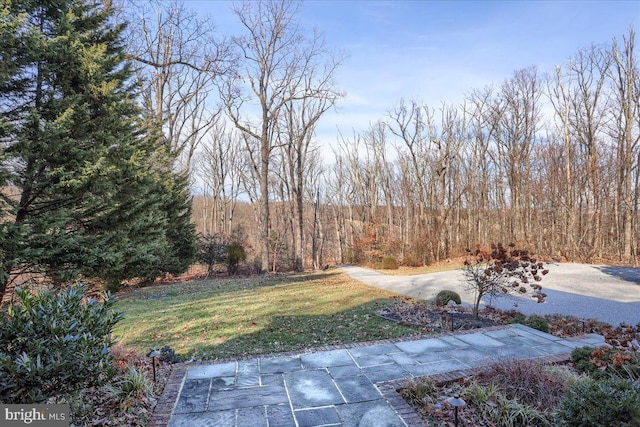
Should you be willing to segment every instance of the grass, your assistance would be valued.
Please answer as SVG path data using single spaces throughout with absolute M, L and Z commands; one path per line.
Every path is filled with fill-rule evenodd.
M 433 265 L 418 267 L 408 267 L 402 266 L 398 269 L 394 270 L 376 269 L 376 271 L 386 275 L 393 276 L 409 276 L 425 274 L 438 272 L 455 270 L 462 269 L 464 265 L 460 262 L 452 262 L 450 263 Z
M 124 319 L 117 324 L 113 334 L 121 344 L 143 351 L 168 345 L 184 356 L 200 359 L 215 359 L 295 350 L 326 345 L 417 335 L 416 330 L 385 321 L 374 315 L 376 309 L 393 304 L 395 294 L 370 287 L 353 280 L 342 272 L 329 271 L 317 273 L 289 276 L 258 276 L 247 278 L 222 279 L 154 286 L 130 291 L 119 296 L 116 309 L 124 313 Z

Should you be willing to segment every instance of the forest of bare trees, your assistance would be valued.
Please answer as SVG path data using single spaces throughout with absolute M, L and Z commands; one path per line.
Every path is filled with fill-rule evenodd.
M 344 55 L 325 46 L 320 33 L 299 27 L 296 2 L 242 2 L 234 10 L 244 32 L 208 44 L 203 41 L 216 33 L 176 31 L 184 20 L 156 20 L 136 29 L 145 36 L 135 48 L 140 62 L 153 75 L 144 97 L 157 119 L 163 121 L 173 149 L 183 153 L 181 166 L 190 169 L 194 187 L 193 217 L 200 234 L 241 237 L 259 270 L 307 269 L 340 262 L 375 262 L 390 256 L 405 265 L 422 265 L 460 255 L 477 243 L 516 242 L 552 260 L 588 261 L 605 260 L 636 264 L 639 250 L 640 144 L 640 71 L 633 28 L 606 44 L 580 48 L 555 69 L 524 68 L 492 86 L 470 89 L 463 102 L 428 105 L 418 99 L 404 99 L 402 94 L 384 117 L 372 117 L 368 129 L 341 129 L 331 147 L 321 147 L 314 133 L 319 119 L 345 96 L 334 77 Z M 167 46 L 183 46 L 184 60 L 171 62 Z M 172 42 L 159 43 L 159 32 L 173 22 Z M 199 56 L 190 50 L 209 45 Z M 188 37 L 197 42 L 190 44 L 178 37 Z

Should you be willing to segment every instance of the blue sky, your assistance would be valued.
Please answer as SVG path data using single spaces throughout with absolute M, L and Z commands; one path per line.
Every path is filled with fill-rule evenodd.
M 306 1 L 301 5 L 299 18 L 302 28 L 318 28 L 323 34 L 328 46 L 345 51 L 348 55 L 336 76 L 339 88 L 347 93 L 337 112 L 328 113 L 319 125 L 318 136 L 324 144 L 335 141 L 338 128 L 345 136 L 362 129 L 381 118 L 402 99 L 415 99 L 437 108 L 442 101 L 457 103 L 470 91 L 492 84 L 499 84 L 516 70 L 535 64 L 541 72 L 553 71 L 555 66 L 563 63 L 580 48 L 595 44 L 610 44 L 613 37 L 621 38 L 632 25 L 640 33 L 640 1 L 323 1 Z M 210 1 L 187 1 L 187 6 L 209 15 L 223 35 L 237 32 L 239 27 L 230 11 L 231 2 Z

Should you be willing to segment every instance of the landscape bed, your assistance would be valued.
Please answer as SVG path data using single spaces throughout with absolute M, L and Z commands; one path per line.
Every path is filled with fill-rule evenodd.
M 530 426 L 568 426 L 597 427 L 607 425 L 634 426 L 640 425 L 640 357 L 637 352 L 608 347 L 574 349 L 569 363 L 554 364 L 533 360 L 507 360 L 495 365 L 476 369 L 473 375 L 438 375 L 402 381 L 397 391 L 418 414 L 427 426 L 450 426 L 457 416 L 461 425 L 472 427 L 496 426 L 505 427 Z M 452 403 L 454 398 L 459 406 L 457 410 Z

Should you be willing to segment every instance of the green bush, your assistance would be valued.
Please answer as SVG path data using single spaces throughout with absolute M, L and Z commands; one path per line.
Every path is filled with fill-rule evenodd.
M 461 299 L 460 295 L 456 292 L 451 290 L 441 290 L 436 296 L 434 301 L 436 305 L 441 306 L 446 306 L 450 301 L 454 301 L 456 304 L 461 305 Z
M 556 425 L 562 427 L 589 427 L 612 426 L 627 427 L 640 426 L 640 387 L 637 382 L 631 380 L 618 378 L 605 378 L 598 380 L 586 376 L 582 381 L 576 381 L 570 388 L 565 396 L 556 409 Z
M 226 237 L 221 233 L 217 233 L 212 235 L 203 235 L 199 236 L 198 252 L 197 250 L 196 260 L 203 264 L 207 265 L 207 274 L 210 275 L 214 273 L 215 265 L 220 263 L 224 263 L 228 261 L 228 247 Z
M 598 374 L 594 371 L 598 370 L 595 365 L 591 363 L 592 354 L 595 348 L 589 347 L 581 347 L 573 350 L 571 354 L 571 359 L 573 363 L 576 370 L 581 373 L 592 374 Z
M 398 263 L 396 259 L 392 257 L 386 257 L 382 259 L 382 269 L 387 270 L 394 270 L 399 268 Z
M 511 323 L 515 323 L 522 324 L 524 325 L 527 319 L 527 318 L 525 315 L 521 314 L 516 314 L 510 322 Z
M 636 352 L 604 346 L 596 348 L 585 347 L 574 349 L 571 355 L 575 368 L 578 372 L 589 374 L 592 378 L 597 379 L 614 376 L 620 378 L 624 378 L 640 380 L 640 354 Z
M 538 316 L 530 316 L 524 323 L 524 325 L 528 326 L 534 329 L 547 333 L 549 332 L 549 325 L 546 319 L 543 318 Z
M 86 387 L 99 385 L 107 381 L 115 373 L 108 350 L 113 343 L 111 333 L 115 324 L 121 319 L 121 315 L 112 310 L 113 302 L 106 292 L 103 303 L 93 298 L 85 300 L 86 290 L 81 286 L 73 286 L 57 292 L 47 290 L 34 294 L 25 289 L 15 289 L 20 304 L 10 306 L 8 312 L 0 315 L 0 400 L 4 403 L 41 403 L 52 397 L 67 395 Z
M 181 356 L 175 353 L 175 351 L 169 346 L 163 346 L 160 350 L 160 352 L 159 361 L 168 363 L 173 364 L 181 362 L 182 360 Z
M 106 280 L 103 285 L 103 289 L 108 292 L 112 293 L 116 293 L 122 290 L 123 286 L 122 282 L 120 280 L 114 279 L 109 279 L 111 280 Z
M 516 314 L 510 321 L 510 323 L 515 323 L 522 324 L 543 332 L 548 333 L 550 329 L 548 322 L 545 318 L 539 316 L 535 316 L 527 317 L 522 314 Z
M 230 275 L 238 273 L 238 267 L 240 262 L 244 262 L 247 257 L 245 249 L 242 244 L 237 242 L 233 242 L 228 245 L 228 256 L 227 260 L 228 268 L 228 274 Z

